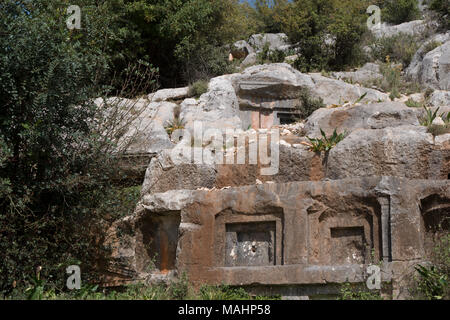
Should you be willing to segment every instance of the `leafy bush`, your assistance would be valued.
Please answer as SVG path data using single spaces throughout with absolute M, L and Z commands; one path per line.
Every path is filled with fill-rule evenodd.
M 392 62 L 402 63 L 403 67 L 407 67 L 410 63 L 414 55 L 419 47 L 419 40 L 414 36 L 406 34 L 402 34 L 395 35 L 391 37 L 383 37 L 374 41 L 370 46 L 372 49 L 373 54 L 375 58 L 381 61 L 385 61 L 388 56 Z
M 450 288 L 449 284 L 450 278 L 450 235 L 448 231 L 443 230 L 442 225 L 440 228 L 441 233 L 435 245 L 430 257 L 431 264 L 424 266 L 420 265 L 416 266 L 416 270 L 419 276 L 417 280 L 416 286 L 413 290 L 419 298 L 422 298 L 434 300 L 446 300 L 450 299 Z
M 188 96 L 193 97 L 199 98 L 200 96 L 208 91 L 209 83 L 208 81 L 204 80 L 198 80 L 189 86 L 188 92 Z
M 420 11 L 418 5 L 418 0 L 386 0 L 383 7 L 382 14 L 382 19 L 395 24 L 401 24 L 401 23 L 419 19 L 421 15 L 420 16 Z
M 314 98 L 311 94 L 310 92 L 307 88 L 303 88 L 299 91 L 298 95 L 299 101 L 300 99 L 300 104 L 296 106 L 297 112 L 297 116 L 301 119 L 305 119 L 309 117 L 313 112 L 320 108 L 326 107 L 325 106 L 324 102 L 323 104 L 323 100 L 321 97 L 317 98 Z
M 435 266 L 431 266 L 427 267 L 425 266 L 419 265 L 415 267 L 420 277 L 418 286 L 418 290 L 424 295 L 426 299 L 433 300 L 439 300 L 443 299 L 448 292 L 449 282 L 448 275 L 441 273 Z
M 330 150 L 346 137 L 346 133 L 337 134 L 336 128 L 334 131 L 332 135 L 328 137 L 327 137 L 325 133 L 321 128 L 320 130 L 322 137 L 323 138 L 313 138 L 307 137 L 310 143 L 305 143 L 309 148 L 311 151 L 316 152 L 320 152 L 324 151 L 327 152 Z
M 284 51 L 278 50 L 271 50 L 269 44 L 265 43 L 262 50 L 257 55 L 257 64 L 274 63 L 280 63 L 284 62 L 286 55 Z
M 349 283 L 344 283 L 346 284 L 343 284 L 340 291 L 340 295 L 338 299 L 339 300 L 384 300 L 381 296 L 380 291 L 371 291 L 367 289 L 365 290 L 359 290 L 353 285 Z
M 438 13 L 440 17 L 440 19 L 442 23 L 442 27 L 444 30 L 449 28 L 450 26 L 450 2 L 447 0 L 431 0 L 430 8 Z
M 292 2 L 287 8 L 282 17 L 283 30 L 289 37 L 292 43 L 298 43 L 300 58 L 294 63 L 294 67 L 303 72 L 317 71 L 335 69 L 340 69 L 360 63 L 358 58 L 360 55 L 359 44 L 366 29 L 367 16 L 365 12 L 368 6 L 368 1 L 352 0 L 337 1 L 329 0 L 306 0 Z
M 202 300 L 250 300 L 251 296 L 242 288 L 234 288 L 227 285 L 213 286 L 205 285 L 200 288 L 199 294 Z
M 427 42 L 423 50 L 422 55 L 424 56 L 429 52 L 433 50 L 442 45 L 442 42 L 433 40 L 434 41 L 431 41 Z
M 65 287 L 65 266 L 72 264 L 79 264 L 87 281 L 96 277 L 94 270 L 101 256 L 108 254 L 99 246 L 109 219 L 115 219 L 110 209 L 123 209 L 112 212 L 129 212 L 131 199 L 124 205 L 120 199 L 114 199 L 109 208 L 101 207 L 108 203 L 108 196 L 114 193 L 114 181 L 121 180 L 123 171 L 119 160 L 128 143 L 120 139 L 127 127 L 141 112 L 134 103 L 125 104 L 118 100 L 100 105 L 93 102 L 93 98 L 110 95 L 112 88 L 102 81 L 110 75 L 108 65 L 111 57 L 107 54 L 104 42 L 111 32 L 100 7 L 92 6 L 84 13 L 83 30 L 67 30 L 65 18 L 66 1 L 19 2 L 9 0 L 1 2 L 0 19 L 0 94 L 1 98 L 0 129 L 0 198 L 1 251 L 0 270 L 0 292 L 9 294 L 13 289 L 22 290 L 33 284 L 36 267 L 43 267 L 39 274 L 56 293 Z M 146 87 L 134 87 L 136 78 L 134 73 L 123 92 L 144 91 Z M 145 71 L 132 68 L 139 74 L 152 75 Z M 34 283 L 36 289 L 41 283 Z
M 421 85 L 416 82 L 409 82 L 404 80 L 402 76 L 402 66 L 398 64 L 396 65 L 390 62 L 390 57 L 388 56 L 385 63 L 380 65 L 380 70 L 383 77 L 379 79 L 375 79 L 371 81 L 362 84 L 366 87 L 375 87 L 382 91 L 386 92 L 390 92 L 390 97 L 392 101 L 396 98 L 399 98 L 401 94 L 410 94 L 422 91 Z

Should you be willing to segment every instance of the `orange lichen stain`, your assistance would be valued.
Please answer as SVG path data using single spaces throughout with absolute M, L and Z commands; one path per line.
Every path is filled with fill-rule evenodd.
M 169 271 L 169 247 L 167 234 L 163 231 L 160 231 L 160 270 L 162 274 L 167 274 Z
M 315 155 L 311 160 L 310 176 L 310 180 L 313 181 L 319 181 L 323 179 L 324 177 L 324 170 L 322 162 L 322 157 L 321 159 L 320 155 Z

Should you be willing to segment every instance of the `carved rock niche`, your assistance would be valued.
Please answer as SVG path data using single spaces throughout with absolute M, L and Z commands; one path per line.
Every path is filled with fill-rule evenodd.
M 379 260 L 382 252 L 381 229 L 381 211 L 380 207 L 376 201 L 370 201 L 374 206 L 353 206 L 347 209 L 340 206 L 335 209 L 322 204 L 314 204 L 308 211 L 308 263 L 319 265 L 344 265 L 365 264 Z
M 215 265 L 219 267 L 249 267 L 283 265 L 283 215 L 281 211 L 276 209 L 274 213 L 260 214 L 251 214 L 237 213 L 227 209 L 216 216 L 215 227 Z

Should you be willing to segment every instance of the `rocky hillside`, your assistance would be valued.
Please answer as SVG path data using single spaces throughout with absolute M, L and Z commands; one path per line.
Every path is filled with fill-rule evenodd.
M 229 59 L 240 59 L 242 71 L 210 79 L 204 91 L 197 97 L 193 96 L 192 87 L 160 90 L 138 100 L 146 108 L 131 130 L 136 136 L 129 150 L 129 154 L 147 154 L 151 160 L 146 171 L 139 204 L 133 214 L 116 223 L 110 231 L 110 245 L 114 248 L 107 283 L 122 283 L 138 279 L 160 281 L 185 271 L 195 283 L 227 283 L 247 286 L 254 291 L 300 297 L 336 294 L 334 284 L 365 281 L 367 265 L 381 262 L 387 295 L 397 299 L 408 297 L 408 281 L 417 264 L 427 260 L 434 241 L 443 232 L 448 232 L 450 204 L 450 33 L 431 34 L 419 47 L 407 69 L 387 61 L 374 61 L 350 72 L 301 73 L 289 64 L 297 58 L 286 55 L 284 63 L 256 64 L 262 52 L 292 52 L 285 34 L 260 34 L 235 43 Z M 424 32 L 425 21 L 414 21 L 396 26 L 385 26 L 374 36 L 380 38 L 405 33 Z M 393 73 L 400 75 L 394 85 L 388 82 Z M 145 268 L 152 260 L 156 268 L 150 271 Z M 263 162 L 263 153 L 270 154 L 270 161 Z M 411 82 L 417 90 L 405 89 Z M 118 229 L 129 231 L 119 234 Z

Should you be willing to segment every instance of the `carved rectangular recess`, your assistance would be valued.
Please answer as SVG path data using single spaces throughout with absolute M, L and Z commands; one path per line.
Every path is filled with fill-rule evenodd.
M 275 252 L 276 244 L 276 221 L 270 222 L 231 223 L 226 224 L 226 236 L 225 265 L 230 267 L 239 266 L 261 266 L 276 265 L 276 256 Z
M 281 208 L 267 208 L 270 212 L 249 214 L 238 212 L 228 209 L 216 214 L 214 238 L 214 260 L 215 266 L 220 267 L 264 266 L 283 265 L 284 261 L 283 253 L 284 221 L 284 215 Z
M 341 265 L 348 264 L 364 264 L 366 259 L 368 245 L 366 240 L 363 226 L 357 226 L 353 227 L 341 227 L 331 228 L 331 263 Z

